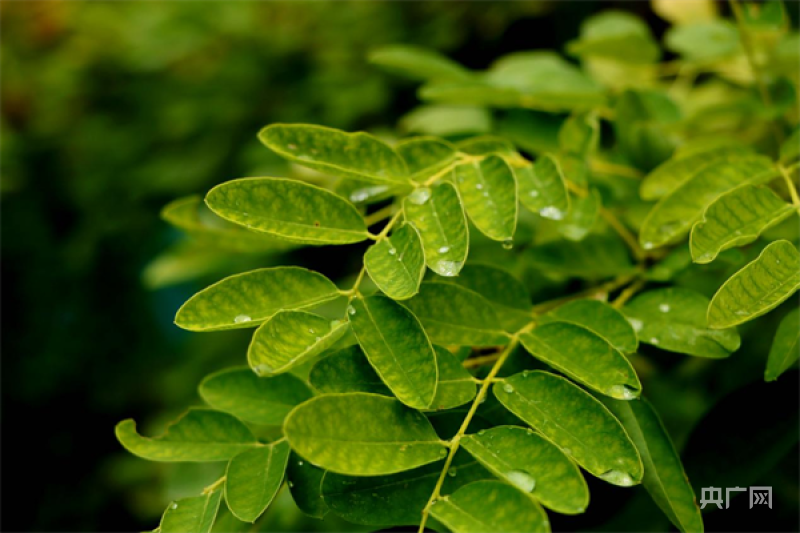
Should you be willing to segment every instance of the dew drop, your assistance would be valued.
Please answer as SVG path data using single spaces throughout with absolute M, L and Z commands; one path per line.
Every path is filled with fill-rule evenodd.
M 655 247 L 654 243 L 650 242 L 646 242 L 641 246 L 646 250 L 652 249 Z
M 452 277 L 457 275 L 460 270 L 463 264 L 462 262 L 443 260 L 439 260 L 436 264 L 435 270 L 439 275 L 447 277 Z
M 535 479 L 527 471 L 521 470 L 513 470 L 508 472 L 505 476 L 508 480 L 511 483 L 524 492 L 530 492 L 534 490 L 535 486 Z
M 512 385 L 508 383 L 504 383 L 502 389 L 503 387 L 504 392 L 510 394 L 514 392 L 514 389 Z
M 548 206 L 541 209 L 539 213 L 542 217 L 551 219 L 556 220 L 560 220 L 564 218 L 564 212 L 557 208 L 553 206 Z
M 634 331 L 639 332 L 643 327 L 643 322 L 640 320 L 633 318 L 628 318 L 629 323 L 630 323 L 634 330 Z
M 658 345 L 660 341 L 659 340 L 658 338 L 653 337 L 649 339 L 649 343 L 653 345 Z
M 316 333 L 315 332 L 313 328 L 309 328 L 308 331 L 308 332 L 314 334 L 312 333 Z
M 291 481 L 289 481 L 288 486 L 289 484 L 289 488 L 293 488 L 294 487 L 294 483 Z
M 477 189 L 479 190 L 483 189 L 483 184 L 481 183 L 477 183 L 476 186 Z
M 513 241 L 512 239 L 508 239 L 504 241 L 503 241 L 502 245 L 503 249 L 507 250 L 511 250 L 513 247 Z
M 351 201 L 355 203 L 359 203 L 364 201 L 368 199 L 369 195 L 368 191 L 356 191 L 352 193 L 349 197 Z
M 298 461 L 298 466 L 303 466 L 304 462 L 302 461 Z
M 447 475 L 451 477 L 456 477 L 457 473 L 457 469 L 454 467 L 452 467 L 448 469 Z
M 670 311 L 670 305 L 665 303 L 663 303 L 659 305 L 659 310 L 664 313 L 666 313 Z
M 291 150 L 297 150 L 297 146 L 294 144 L 288 144 L 288 148 Z
M 340 320 L 332 320 L 330 323 L 330 327 L 331 329 L 335 329 L 336 328 L 342 324 L 342 321 Z
M 632 478 L 628 473 L 616 470 L 610 470 L 605 472 L 598 477 L 612 484 L 620 486 L 631 486 L 635 483 Z
M 347 313 L 352 316 L 356 314 L 356 311 L 354 307 L 350 305 L 348 306 L 347 307 Z
M 478 435 L 481 436 L 483 436 L 486 432 L 486 430 L 485 430 L 481 429 L 483 430 L 478 431 Z
M 536 190 L 532 190 L 529 192 L 529 196 L 534 197 L 534 198 L 539 196 L 539 192 Z
M 631 400 L 637 398 L 639 394 L 637 390 L 630 387 L 626 385 L 618 384 L 610 387 L 606 392 L 610 396 L 618 399 L 627 400 Z
M 171 506 L 171 509 L 174 510 L 178 508 L 178 504 L 177 503 L 173 503 Z
M 572 455 L 572 451 L 570 448 L 566 447 L 565 447 L 561 450 L 567 455 Z
M 242 314 L 238 315 L 234 318 L 234 323 L 238 323 L 236 324 L 249 322 L 252 320 L 250 316 Z
M 396 249 L 394 248 L 390 248 L 388 252 L 391 255 L 395 255 L 396 253 Z
M 448 252 L 450 250 L 449 246 L 443 246 L 438 249 L 438 252 L 443 254 Z
M 258 375 L 260 376 L 265 375 L 270 373 L 271 369 L 272 368 L 265 364 L 260 364 L 253 367 L 254 372 Z
M 430 199 L 431 195 L 431 190 L 428 188 L 419 188 L 410 193 L 408 197 L 409 201 L 417 205 L 422 205 L 426 203 Z
M 484 191 L 483 194 L 484 197 L 489 197 L 489 193 L 488 191 Z
M 439 453 L 440 456 L 443 457 L 447 456 L 448 453 L 446 449 L 442 448 Z
M 315 342 L 319 342 L 321 339 L 322 338 L 318 336 L 316 337 L 315 338 Z

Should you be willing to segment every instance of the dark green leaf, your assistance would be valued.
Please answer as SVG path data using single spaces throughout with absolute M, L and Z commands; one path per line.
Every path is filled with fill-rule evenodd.
M 222 491 L 214 491 L 200 496 L 181 499 L 170 503 L 163 515 L 157 531 L 161 533 L 207 533 L 211 531 L 219 508 L 222 495 Z
M 573 323 L 590 330 L 606 340 L 615 348 L 623 353 L 631 353 L 636 351 L 638 347 L 638 340 L 634 329 L 619 311 L 607 303 L 596 300 L 583 299 L 567 303 L 544 315 L 539 318 L 539 322 L 559 321 Z
M 791 366 L 800 356 L 800 309 L 795 308 L 784 317 L 779 326 L 772 343 L 764 376 L 765 381 L 774 381 Z

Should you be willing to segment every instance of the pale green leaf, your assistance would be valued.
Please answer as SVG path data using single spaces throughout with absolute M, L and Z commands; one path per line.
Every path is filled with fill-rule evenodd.
M 682 287 L 670 287 L 651 290 L 637 296 L 624 307 L 623 311 L 636 331 L 640 341 L 668 351 L 710 358 L 725 358 L 740 347 L 740 337 L 734 328 L 721 330 L 709 329 L 706 315 L 710 299 L 699 293 Z
M 447 452 L 445 447 L 424 415 L 405 406 L 395 399 L 366 393 L 349 393 L 318 396 L 299 406 L 287 417 L 284 430 L 291 447 L 304 458 L 320 468 L 344 474 L 363 476 L 381 475 L 404 471 L 442 459 Z
M 248 363 L 257 375 L 276 375 L 287 371 L 294 367 L 309 361 L 329 348 L 347 332 L 347 321 L 331 321 L 321 316 L 304 311 L 294 310 L 287 310 L 278 312 L 259 327 L 253 336 L 247 352 Z
M 363 241 L 368 237 L 367 229 L 363 218 L 353 205 L 334 193 L 310 184 L 294 180 L 278 178 L 248 178 L 226 182 L 212 189 L 205 199 L 210 209 L 222 218 L 256 231 L 260 231 L 298 243 L 313 244 L 344 244 Z
M 425 272 L 425 258 L 420 238 L 417 230 L 413 225 L 406 223 L 393 232 L 390 238 L 382 240 L 371 246 L 364 255 L 364 265 L 370 277 L 382 292 L 393 299 L 400 300 L 409 298 L 418 292 L 420 284 Z
M 681 185 L 696 175 L 706 167 L 738 155 L 752 153 L 751 149 L 735 141 L 723 138 L 722 142 L 709 143 L 705 142 L 680 148 L 672 157 L 650 172 L 641 182 L 640 191 L 641 198 L 645 200 L 657 200 L 671 193 Z
M 759 257 L 745 266 L 725 282 L 713 297 L 708 309 L 708 323 L 711 328 L 720 329 L 731 327 L 751 320 L 768 312 L 790 297 L 800 288 L 800 254 L 790 241 L 781 240 L 773 242 L 763 250 Z
M 514 375 L 493 386 L 493 393 L 504 406 L 543 435 L 589 472 L 614 485 L 629 486 L 640 482 L 643 474 L 643 468 L 639 454 L 620 423 L 600 402 L 578 387 L 561 377 L 541 371 L 534 371 Z
M 584 197 L 575 198 L 572 200 L 570 210 L 568 214 L 558 226 L 558 231 L 566 238 L 573 241 L 581 241 L 589 234 L 596 224 L 601 206 L 601 198 L 597 189 L 592 188 L 588 195 Z
M 774 381 L 794 363 L 800 356 L 800 309 L 795 308 L 784 317 L 779 326 L 772 343 L 764 376 L 765 381 Z
M 536 501 L 507 484 L 493 480 L 481 480 L 465 485 L 448 497 L 437 502 L 431 509 L 431 515 L 445 525 L 454 533 L 483 533 L 490 531 L 498 533 L 531 532 L 550 532 L 550 525 L 546 514 Z
M 206 377 L 199 386 L 199 394 L 209 405 L 215 409 L 229 413 L 244 421 L 264 425 L 281 425 L 285 417 L 295 406 L 312 397 L 311 391 L 298 377 L 288 374 L 266 378 L 257 377 L 250 368 L 232 368 L 217 372 Z
M 428 501 L 443 468 L 443 462 L 441 461 L 412 470 L 391 475 L 368 477 L 353 477 L 330 473 L 325 474 L 322 490 L 325 502 L 336 514 L 353 523 L 380 526 L 414 525 L 419 524 L 421 513 Z M 442 484 L 441 493 L 446 495 L 470 482 L 491 477 L 490 473 L 465 452 L 459 451 L 455 456 L 448 475 Z
M 555 321 L 569 322 L 583 327 L 593 332 L 606 340 L 615 348 L 623 353 L 631 353 L 636 351 L 638 347 L 638 340 L 635 331 L 622 314 L 608 303 L 596 300 L 582 299 L 567 303 L 539 317 L 540 323 Z
M 529 210 L 545 218 L 560 220 L 566 216 L 570 208 L 570 202 L 563 173 L 558 161 L 553 156 L 545 154 L 539 157 L 534 164 L 514 167 L 514 171 L 518 184 L 520 203 Z
M 499 426 L 472 435 L 468 435 L 461 440 L 461 446 L 497 476 L 539 501 L 544 506 L 562 514 L 579 514 L 584 512 L 589 502 L 589 492 L 585 481 L 577 466 L 554 445 L 541 436 L 525 428 L 513 426 Z
M 175 323 L 182 328 L 193 331 L 209 331 L 251 327 L 257 326 L 280 310 L 311 308 L 337 298 L 340 294 L 336 286 L 321 274 L 299 267 L 275 267 L 256 270 L 228 277 L 197 293 L 182 306 L 177 313 Z
M 507 344 L 509 339 L 508 334 L 504 332 L 499 319 L 491 304 L 479 294 L 462 286 L 449 283 L 423 282 L 419 294 L 403 303 L 420 321 L 432 341 L 444 345 L 481 345 L 486 346 Z
M 322 482 L 326 472 L 306 461 L 293 452 L 289 458 L 286 475 L 290 491 L 293 499 L 298 508 L 304 513 L 315 518 L 323 518 L 329 510 L 322 497 Z
M 604 338 L 581 326 L 568 322 L 552 322 L 536 327 L 532 332 L 521 334 L 520 339 L 526 350 L 539 359 L 592 389 L 614 398 L 628 400 L 638 397 L 641 391 L 641 384 L 632 366 L 622 353 L 615 348 Z
M 767 187 L 759 187 L 748 184 L 736 188 L 721 196 L 706 209 L 702 219 L 693 226 L 690 241 L 692 258 L 695 263 L 708 263 L 714 260 L 719 253 L 727 249 L 748 244 L 756 239 L 765 230 L 779 223 L 796 211 L 795 207 L 785 202 Z
M 257 440 L 246 426 L 232 415 L 206 409 L 192 408 L 168 428 L 162 436 L 153 438 L 143 437 L 136 432 L 136 423 L 131 419 L 120 422 L 116 428 L 116 436 L 120 443 L 131 453 L 151 461 L 222 461 L 230 459 L 239 453 L 258 446 Z
M 410 133 L 415 133 L 444 136 L 486 133 L 492 129 L 492 117 L 490 111 L 484 107 L 462 106 L 432 105 L 423 105 L 417 107 L 400 119 L 400 128 Z
M 639 239 L 644 249 L 652 249 L 671 243 L 684 236 L 695 222 L 701 218 L 706 208 L 721 195 L 742 184 L 764 181 L 774 172 L 774 167 L 768 157 L 745 155 L 743 156 L 730 156 L 706 166 L 663 198 L 653 207 L 642 224 Z
M 643 485 L 657 505 L 680 531 L 688 533 L 702 533 L 704 529 L 701 512 L 697 504 L 693 490 L 684 470 L 680 457 L 661 420 L 652 405 L 645 399 L 635 401 L 623 402 L 610 400 L 606 403 L 621 422 L 638 449 L 644 465 Z
M 660 58 L 661 52 L 646 23 L 636 16 L 630 13 L 613 10 L 609 10 L 588 18 L 581 26 L 580 38 L 567 44 L 568 53 L 585 58 L 595 57 L 611 59 L 626 63 L 653 63 Z
M 288 443 L 283 440 L 275 443 L 241 453 L 233 458 L 228 465 L 226 472 L 225 491 L 225 499 L 230 510 L 239 519 L 246 522 L 253 522 L 265 511 L 277 494 L 282 484 L 289 456 L 290 449 Z
M 382 47 L 370 53 L 368 57 L 370 63 L 377 65 L 391 71 L 413 79 L 423 80 L 432 79 L 462 79 L 470 77 L 470 72 L 462 66 L 433 50 L 416 46 L 399 44 Z
M 508 164 L 499 155 L 491 155 L 482 160 L 460 164 L 455 167 L 455 178 L 462 201 L 468 215 L 479 231 L 494 240 L 507 241 L 513 237 L 517 221 L 517 198 L 515 178 Z
M 404 307 L 385 296 L 376 295 L 370 297 L 353 299 L 348 309 L 348 318 L 354 333 L 368 360 L 384 382 L 401 402 L 416 409 L 424 409 L 431 406 L 436 394 L 438 374 L 434 349 L 418 319 Z
M 469 243 L 469 237 L 466 217 L 459 197 L 454 186 L 446 181 L 429 188 L 421 188 L 414 191 L 404 200 L 403 209 L 408 221 L 416 227 L 420 234 L 426 262 L 429 268 L 441 276 L 457 276 L 467 258 Z
M 282 157 L 301 165 L 338 177 L 381 183 L 407 182 L 408 170 L 403 160 L 390 146 L 373 136 L 364 132 L 348 133 L 335 129 L 314 125 L 292 124 L 273 124 L 262 129 L 258 135 L 261 142 Z
M 471 155 L 478 156 L 486 156 L 494 154 L 512 157 L 518 154 L 514 144 L 506 138 L 493 135 L 484 135 L 473 137 L 459 141 L 456 146 L 460 152 Z
M 454 162 L 457 156 L 457 151 L 456 147 L 444 140 L 434 137 L 413 137 L 399 142 L 395 148 L 406 163 L 412 178 L 416 181 L 424 181 Z
M 732 22 L 722 19 L 717 19 L 676 26 L 669 29 L 665 35 L 665 41 L 666 47 L 682 56 L 689 61 L 706 62 L 718 60 L 740 54 L 742 50 L 739 32 Z
M 186 498 L 171 502 L 163 515 L 159 527 L 155 530 L 160 533 L 207 533 L 211 531 L 222 499 L 222 491 L 213 491 L 203 495 Z

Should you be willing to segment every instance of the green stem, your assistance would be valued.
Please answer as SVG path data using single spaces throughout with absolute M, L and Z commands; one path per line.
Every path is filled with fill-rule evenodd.
M 779 164 L 778 167 L 780 171 L 788 189 L 790 196 L 792 200 L 792 204 L 797 207 L 800 207 L 800 195 L 798 195 L 798 191 L 792 179 L 790 174 L 790 170 L 783 166 L 784 165 Z

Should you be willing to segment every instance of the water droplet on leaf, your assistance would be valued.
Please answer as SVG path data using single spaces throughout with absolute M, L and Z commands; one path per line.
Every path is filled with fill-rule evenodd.
M 534 490 L 535 486 L 535 479 L 527 472 L 523 470 L 512 470 L 505 475 L 508 481 L 524 492 L 530 492 Z
M 352 316 L 356 314 L 356 311 L 354 307 L 352 306 L 348 306 L 347 309 L 347 313 Z
M 249 322 L 253 319 L 250 316 L 242 314 L 238 315 L 234 318 L 234 323 L 244 323 Z
M 419 188 L 410 193 L 408 197 L 409 201 L 417 205 L 422 205 L 426 203 L 430 199 L 431 195 L 431 190 L 428 188 Z
M 635 483 L 628 473 L 616 470 L 610 470 L 598 476 L 602 479 L 612 484 L 623 486 L 631 486 Z

